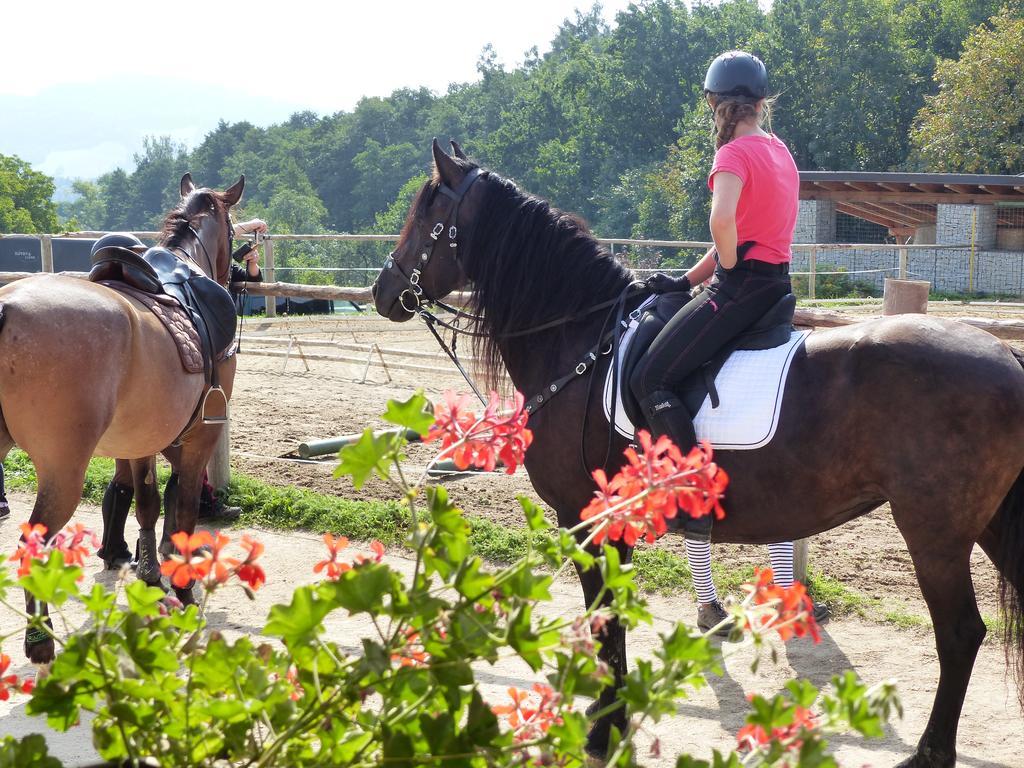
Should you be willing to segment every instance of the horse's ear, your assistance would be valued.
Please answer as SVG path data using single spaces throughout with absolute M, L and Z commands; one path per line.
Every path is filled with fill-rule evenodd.
M 454 156 L 459 159 L 468 160 L 466 153 L 462 150 L 461 146 L 454 140 L 450 138 L 450 142 Z
M 242 196 L 245 182 L 245 178 L 242 174 L 239 180 L 222 194 L 222 198 L 225 204 L 229 207 L 236 205 Z
M 452 159 L 441 147 L 436 138 L 433 138 L 432 150 L 434 162 L 438 175 L 443 183 L 450 187 L 456 187 L 461 173 L 459 168 Z
M 194 191 L 196 187 L 189 172 L 186 172 L 182 177 L 180 183 L 180 193 L 182 198 L 186 197 Z

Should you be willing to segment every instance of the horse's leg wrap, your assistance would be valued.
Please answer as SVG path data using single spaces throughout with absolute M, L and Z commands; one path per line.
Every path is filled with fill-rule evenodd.
M 52 662 L 55 657 L 55 645 L 52 633 L 52 620 L 47 616 L 44 620 L 45 624 L 51 631 L 50 633 L 38 626 L 27 626 L 24 641 L 24 651 L 26 656 L 32 663 L 44 665 Z
M 159 550 L 160 554 L 166 558 L 174 552 L 174 547 L 170 537 L 177 531 L 176 515 L 178 478 L 178 473 L 172 473 L 169 478 L 165 487 L 163 500 L 164 508 L 164 521 Z
M 139 556 L 137 570 L 137 576 L 149 585 L 156 585 L 160 583 L 160 568 L 157 555 L 156 535 L 154 529 L 144 529 L 139 531 Z
M 97 554 L 104 561 L 106 570 L 115 570 L 131 560 L 131 553 L 123 535 L 127 518 L 130 512 L 135 489 L 129 485 L 125 485 L 112 481 L 106 488 L 102 503 L 103 533 L 101 547 Z

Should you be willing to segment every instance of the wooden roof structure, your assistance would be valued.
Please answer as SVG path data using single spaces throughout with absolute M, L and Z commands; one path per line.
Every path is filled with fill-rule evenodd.
M 911 237 L 917 228 L 936 224 L 937 204 L 967 204 L 1024 203 L 1024 176 L 998 175 L 860 172 L 800 171 L 800 200 L 833 200 L 837 211 L 887 227 L 896 237 Z M 1011 223 L 1009 219 L 1000 223 Z

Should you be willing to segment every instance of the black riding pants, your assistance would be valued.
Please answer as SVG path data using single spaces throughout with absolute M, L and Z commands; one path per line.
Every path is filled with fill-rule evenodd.
M 630 385 L 655 434 L 667 433 L 684 452 L 695 444 L 691 416 L 674 394 L 686 378 L 732 340 L 751 326 L 792 289 L 788 274 L 755 271 L 742 264 L 731 270 L 717 269 L 712 283 L 680 309 L 662 329 L 632 373 Z

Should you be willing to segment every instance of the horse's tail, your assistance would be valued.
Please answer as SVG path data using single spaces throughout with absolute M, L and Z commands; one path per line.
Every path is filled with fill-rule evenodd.
M 1020 704 L 1024 708 L 1024 471 L 1022 471 L 1002 503 L 996 519 L 998 538 L 996 564 L 1000 574 L 999 585 L 999 597 L 1003 620 L 1003 640 L 1007 663 L 1012 670 L 1017 687 Z
M 1013 676 L 1017 685 L 1019 702 L 1024 708 L 1024 471 L 1023 469 L 1004 499 L 989 529 L 997 535 L 996 554 L 996 565 L 1000 573 L 999 586 L 1000 607 L 1003 617 L 1003 640 L 1007 663 L 1013 671 Z M 1024 352 L 1010 348 L 1020 365 L 1024 368 Z

